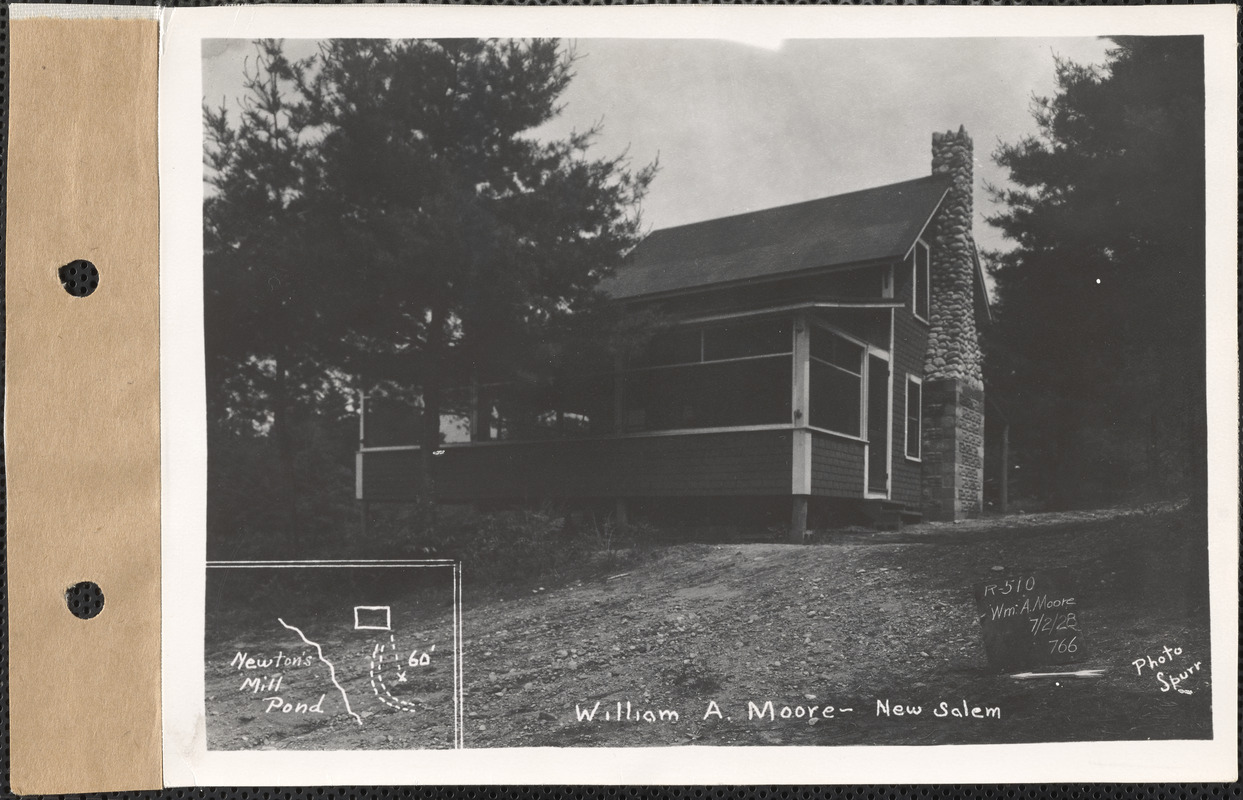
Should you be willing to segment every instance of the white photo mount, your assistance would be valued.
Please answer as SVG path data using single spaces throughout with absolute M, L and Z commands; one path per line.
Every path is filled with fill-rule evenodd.
M 538 783 L 766 783 L 1196 781 L 1237 779 L 1237 407 L 1237 141 L 1237 62 L 1234 6 L 1035 8 L 649 8 L 233 7 L 148 11 L 18 4 L 11 9 L 11 114 L 8 165 L 6 415 L 12 782 L 20 793 L 54 794 L 181 786 Z M 1170 663 L 1211 712 L 1211 738 L 951 744 L 895 746 L 764 743 L 717 745 L 693 732 L 676 746 L 598 746 L 609 735 L 568 727 L 558 747 L 495 740 L 491 714 L 514 711 L 536 731 L 564 724 L 589 697 L 560 696 L 552 710 L 527 702 L 542 682 L 604 669 L 620 692 L 638 693 L 654 674 L 638 656 L 612 666 L 587 665 L 577 641 L 555 642 L 545 660 L 517 662 L 498 641 L 484 590 L 462 602 L 462 573 L 451 559 L 353 560 L 350 569 L 442 577 L 453 588 L 413 613 L 391 575 L 380 580 L 397 599 L 361 592 L 318 613 L 314 588 L 266 595 L 242 578 L 226 588 L 243 642 L 207 641 L 209 585 L 232 571 L 209 563 L 203 252 L 203 102 L 218 100 L 204 42 L 399 37 L 561 37 L 579 42 L 581 95 L 604 103 L 597 116 L 641 164 L 658 150 L 668 180 L 693 186 L 686 195 L 652 195 L 648 221 L 658 227 L 693 223 L 896 182 L 927 171 L 927 133 L 966 126 L 977 138 L 976 166 L 987 169 L 986 142 L 1018 140 L 999 118 L 1027 121 L 1028 77 L 1052 74 L 1048 46 L 1028 75 L 992 81 L 1022 88 L 1019 105 L 979 103 L 973 81 L 1029 62 L 1007 56 L 1035 41 L 1066 43 L 1071 60 L 1106 47 L 1095 36 L 1203 36 L 1205 54 L 1207 197 L 1208 565 L 1212 641 Z M 919 433 L 932 419 L 899 411 L 921 368 L 891 360 L 886 437 L 911 447 L 873 460 L 873 500 L 889 500 L 896 472 L 930 463 Z M 886 108 L 856 104 L 895 87 L 878 77 L 901 60 L 867 57 L 909 46 L 962 59 L 953 98 L 942 93 L 953 80 Z M 1161 692 L 1157 671 L 1128 665 L 1181 643 L 1154 640 L 1089 670 L 993 676 L 1008 691 L 1042 691 L 1065 676 L 1080 689 L 1133 678 L 1139 693 Z M 850 433 L 783 423 L 750 434 L 784 440 L 781 492 L 816 485 L 815 442 L 830 440 L 866 453 L 866 427 Z M 747 97 L 694 92 L 668 118 L 702 126 L 653 149 L 644 131 L 665 130 L 629 98 L 672 99 L 676 81 L 690 75 L 726 75 Z M 817 44 L 836 43 L 856 56 L 816 86 L 801 85 L 782 57 Z M 619 51 L 659 43 L 672 57 L 629 60 L 627 68 L 593 74 L 590 44 L 606 41 Z M 87 298 L 69 297 L 55 279 L 57 266 L 88 256 L 99 268 L 99 290 Z M 778 707 L 824 709 L 826 690 L 795 675 L 768 692 Z M 76 619 L 65 610 L 65 588 L 90 579 L 104 590 L 104 611 L 94 619 Z M 690 70 L 677 48 L 733 50 L 731 69 Z M 630 597 L 648 577 L 641 565 L 611 570 L 600 590 Z M 292 560 L 258 567 L 295 584 L 338 566 Z M 826 107 L 841 129 L 800 128 L 789 104 Z M 729 152 L 743 144 L 748 157 L 719 168 L 689 167 L 699 155 Z M 79 394 L 87 393 L 107 424 L 76 426 Z M 684 684 L 696 682 L 702 653 L 687 651 L 675 665 Z M 710 591 L 688 583 L 673 588 L 692 614 Z M 583 589 L 551 583 L 531 589 L 531 603 Z M 909 68 L 905 81 L 936 73 L 939 56 Z M 737 126 L 759 107 L 766 123 L 752 136 Z M 237 724 L 222 737 L 209 710 L 224 710 Z M 859 697 L 851 711 L 876 717 L 879 698 Z M 862 567 L 861 579 L 883 587 L 893 573 Z M 654 415 L 630 409 L 624 417 L 634 427 L 652 426 Z M 909 123 L 916 148 L 889 140 Z M 437 452 L 447 463 L 463 448 L 450 441 Z M 721 432 L 679 429 L 689 443 Z M 683 717 L 699 725 L 706 709 L 687 705 Z M 893 272 L 884 292 L 899 293 L 905 273 Z M 621 623 L 602 602 L 600 628 Z M 213 681 L 224 690 L 208 701 L 206 665 Z M 615 91 L 623 74 L 642 92 Z M 331 724 L 298 728 L 322 713 Z M 870 64 L 866 88 L 851 83 Z M 832 170 L 817 159 L 843 153 Z M 778 656 L 803 658 L 796 643 Z M 664 635 L 670 648 L 690 634 Z M 833 674 L 828 655 L 815 669 Z
M 1208 143 L 1211 156 L 1231 165 L 1234 93 L 1228 87 L 1234 64 L 1233 42 L 1212 32 L 1211 15 L 1228 16 L 1227 9 L 1186 9 L 1004 9 L 1005 14 L 965 8 L 872 9 L 722 9 L 553 9 L 530 15 L 519 9 L 489 9 L 486 15 L 467 10 L 384 8 L 346 14 L 330 9 L 247 9 L 242 16 L 214 9 L 169 11 L 165 39 L 163 128 L 164 152 L 165 264 L 181 265 L 177 279 L 165 282 L 166 348 L 191 357 L 166 366 L 166 398 L 188 397 L 166 405 L 166 429 L 176 431 L 185 462 L 166 486 L 166 497 L 195 499 L 180 506 L 202 508 L 202 469 L 187 456 L 202 450 L 201 407 L 189 398 L 200 379 L 201 284 L 196 273 L 202 193 L 199 102 L 204 78 L 201 43 L 208 39 L 369 37 L 524 36 L 538 33 L 578 39 L 580 53 L 595 36 L 626 39 L 726 40 L 759 52 L 780 52 L 783 40 L 850 40 L 860 48 L 882 34 L 893 39 L 959 37 L 965 42 L 990 37 L 1012 43 L 1023 37 L 1089 37 L 1113 33 L 1206 35 L 1211 120 L 1219 121 Z M 1208 741 L 1118 742 L 1047 742 L 1015 745 L 967 744 L 902 749 L 899 760 L 886 747 L 576 747 L 572 749 L 471 746 L 480 719 L 469 722 L 462 752 L 340 751 L 330 761 L 305 752 L 188 755 L 186 731 L 166 738 L 166 779 L 171 782 L 428 783 L 488 780 L 497 782 L 808 783 L 897 781 L 1009 782 L 1013 781 L 1174 779 L 1231 772 L 1233 763 L 1233 686 L 1214 685 L 1215 739 Z M 1212 568 L 1214 589 L 1233 591 L 1233 512 L 1223 505 L 1213 540 Z M 188 673 L 168 676 L 166 685 L 181 685 L 196 664 L 186 640 L 170 636 L 165 649 Z M 1218 663 L 1232 663 L 1233 633 L 1230 624 L 1213 629 L 1212 649 Z M 487 650 L 474 643 L 470 607 L 463 611 L 465 672 Z M 170 731 L 198 707 L 190 692 L 175 700 L 167 694 Z M 186 586 L 198 581 L 198 567 L 168 551 L 166 564 Z M 1208 297 L 1229 296 L 1234 274 L 1214 271 L 1208 279 L 1223 288 Z M 491 678 L 476 674 L 482 686 L 467 689 L 466 706 L 484 702 L 479 694 Z M 1233 231 L 1233 223 L 1214 215 L 1210 204 L 1209 231 Z M 1214 497 L 1230 506 L 1234 488 L 1214 483 Z M 1211 409 L 1216 424 L 1233 425 L 1233 410 Z M 994 135 L 973 123 L 967 125 L 982 143 Z M 1230 208 L 1234 190 L 1222 184 L 1223 206 Z M 189 607 L 185 624 L 192 624 L 202 610 Z M 929 129 L 958 128 L 956 117 Z M 443 449 L 447 459 L 462 445 L 449 442 Z M 572 697 L 555 714 L 572 713 Z M 1233 249 L 1233 236 L 1222 237 L 1221 246 Z M 1235 605 L 1227 599 L 1219 607 L 1224 614 Z M 753 207 L 778 204 L 753 198 Z M 1229 321 L 1224 317 L 1210 309 L 1210 320 Z M 889 434 L 900 439 L 901 420 Z M 487 773 L 473 768 L 486 759 Z M 925 169 L 926 150 L 916 153 Z M 1227 436 L 1209 442 L 1219 449 Z

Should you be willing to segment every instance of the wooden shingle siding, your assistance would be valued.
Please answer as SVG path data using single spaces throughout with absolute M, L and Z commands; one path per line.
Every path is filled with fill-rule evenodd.
M 862 498 L 864 493 L 864 443 L 824 434 L 812 432 L 812 495 L 851 498 Z
M 433 461 L 437 495 L 440 500 L 537 500 L 541 498 L 592 498 L 681 496 L 788 495 L 791 490 L 792 441 L 789 430 L 773 430 L 587 440 L 564 440 L 447 448 Z M 364 452 L 364 499 L 378 501 L 404 501 L 413 500 L 418 454 L 412 451 Z
M 891 478 L 892 500 L 917 507 L 922 503 L 921 477 L 922 463 L 907 459 L 905 450 L 906 414 L 906 386 L 907 374 L 922 378 L 925 355 L 928 345 L 928 325 L 915 318 L 910 306 L 911 286 L 909 279 L 899 284 L 898 298 L 904 301 L 904 307 L 895 310 L 894 324 L 893 385 L 894 396 L 893 409 L 893 454 Z

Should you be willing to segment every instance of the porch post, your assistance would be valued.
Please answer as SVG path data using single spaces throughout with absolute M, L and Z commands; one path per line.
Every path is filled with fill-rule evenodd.
M 799 314 L 794 320 L 793 361 L 791 396 L 792 420 L 795 428 L 809 426 L 810 356 L 809 323 L 806 314 Z
M 790 535 L 790 544 L 804 544 L 806 539 L 809 497 L 805 495 L 793 495 Z
M 791 543 L 800 544 L 805 542 L 807 527 L 809 499 L 812 491 L 811 468 L 812 435 L 807 428 L 809 424 L 810 360 L 809 321 L 804 313 L 794 318 L 793 337 L 791 403 L 793 429 L 791 433 L 792 446 L 791 459 L 791 479 L 792 507 L 789 539 Z

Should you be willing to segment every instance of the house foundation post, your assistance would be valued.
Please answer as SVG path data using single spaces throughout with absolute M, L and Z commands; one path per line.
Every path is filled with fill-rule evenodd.
M 791 544 L 803 544 L 806 540 L 809 498 L 807 495 L 794 495 L 792 499 L 792 512 L 789 539 Z
M 628 510 L 628 504 L 626 498 L 617 498 L 615 508 L 615 521 L 617 533 L 624 533 L 629 529 Z

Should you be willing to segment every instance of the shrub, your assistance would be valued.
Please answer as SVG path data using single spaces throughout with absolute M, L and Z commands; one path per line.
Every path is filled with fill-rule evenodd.
M 573 575 L 587 575 L 609 570 L 638 556 L 652 536 L 643 525 L 631 525 L 623 535 L 610 520 L 599 521 L 594 517 L 560 512 L 546 506 L 536 509 L 519 509 L 476 515 L 471 519 L 443 523 L 431 538 L 436 555 L 461 560 L 464 581 L 472 584 L 507 585 L 543 579 L 564 579 Z
M 589 553 L 585 540 L 547 509 L 531 510 L 524 509 L 480 515 L 475 524 L 446 529 L 437 545 L 441 554 L 461 560 L 464 580 L 494 584 L 507 584 L 537 577 L 561 577 L 572 567 L 583 562 Z

